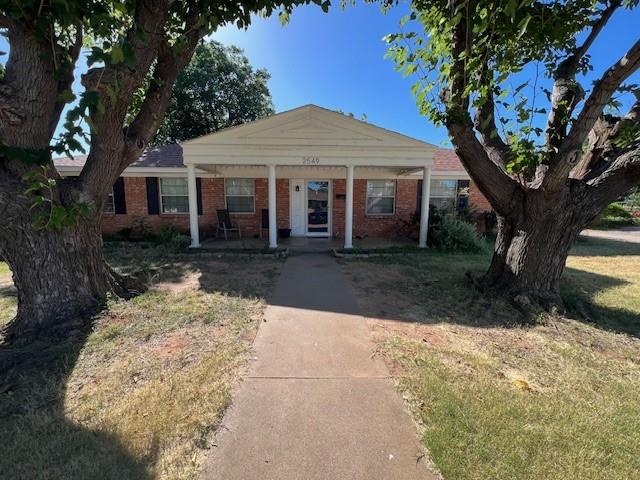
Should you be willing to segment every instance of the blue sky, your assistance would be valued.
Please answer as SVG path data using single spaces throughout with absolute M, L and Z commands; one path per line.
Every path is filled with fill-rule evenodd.
M 397 7 L 384 15 L 377 4 L 360 4 L 344 9 L 333 7 L 327 15 L 315 6 L 300 7 L 295 10 L 289 23 L 282 27 L 277 17 L 266 19 L 256 18 L 246 31 L 229 26 L 214 33 L 213 38 L 225 44 L 233 44 L 243 49 L 254 66 L 265 68 L 273 75 L 269 84 L 276 110 L 281 111 L 309 103 L 353 113 L 358 117 L 365 112 L 369 122 L 442 146 L 450 146 L 446 131 L 433 125 L 424 117 L 420 116 L 410 90 L 413 80 L 395 71 L 393 61 L 384 58 L 388 47 L 382 39 L 386 34 L 397 32 L 400 19 L 407 11 L 405 6 Z M 616 14 L 591 50 L 595 67 L 594 74 L 600 73 L 623 54 L 638 37 L 640 30 L 640 8 L 631 12 L 622 10 Z M 640 84 L 640 76 L 636 74 L 632 80 Z
M 342 9 L 335 5 L 327 14 L 315 5 L 296 8 L 289 23 L 283 27 L 276 16 L 267 19 L 256 17 L 247 31 L 228 26 L 219 30 L 211 36 L 224 44 L 233 44 L 242 48 L 254 67 L 267 69 L 272 77 L 269 84 L 276 110 L 281 111 L 312 103 L 328 108 L 354 113 L 358 117 L 365 113 L 369 122 L 442 146 L 450 146 L 445 129 L 433 126 L 426 118 L 419 115 L 410 88 L 413 82 L 412 78 L 405 78 L 395 70 L 393 62 L 384 58 L 388 46 L 381 40 L 386 34 L 398 32 L 400 18 L 407 12 L 406 5 L 396 7 L 386 14 L 381 13 L 379 5 L 361 3 Z M 638 37 L 640 30 L 640 7 L 630 12 L 626 10 L 617 12 L 591 50 L 595 68 L 592 75 L 600 73 L 627 50 Z M 6 52 L 9 48 L 5 39 L 0 36 L 0 51 Z M 78 78 L 73 88 L 78 94 L 81 90 Z M 640 72 L 631 79 L 640 84 Z M 82 64 L 77 74 L 87 68 Z

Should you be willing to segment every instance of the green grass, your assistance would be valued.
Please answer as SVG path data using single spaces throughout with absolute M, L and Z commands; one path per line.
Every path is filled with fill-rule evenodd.
M 203 460 L 210 450 L 212 436 L 219 424 L 245 361 L 268 295 L 279 272 L 280 262 L 270 259 L 249 259 L 217 258 L 211 255 L 175 255 L 166 250 L 132 245 L 127 247 L 109 248 L 107 254 L 114 265 L 145 277 L 153 285 L 149 291 L 129 301 L 111 300 L 106 311 L 96 317 L 92 331 L 61 344 L 42 342 L 24 347 L 0 347 L 0 435 L 3 439 L 3 453 L 0 457 L 0 477 L 39 479 L 197 479 Z
M 345 269 L 353 279 L 373 329 L 381 353 L 391 367 L 400 390 L 409 400 L 426 448 L 445 479 L 604 479 L 631 479 L 640 477 L 640 394 L 640 246 L 592 239 L 579 242 L 569 260 L 561 291 L 571 315 L 545 318 L 537 325 L 522 325 L 519 313 L 507 302 L 484 297 L 468 285 L 464 272 L 482 273 L 490 261 L 487 255 L 428 255 L 386 258 L 350 262 Z

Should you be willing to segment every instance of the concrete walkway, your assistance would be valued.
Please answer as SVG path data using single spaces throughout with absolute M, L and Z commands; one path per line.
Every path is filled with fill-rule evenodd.
M 622 227 L 617 229 L 601 230 L 587 229 L 582 231 L 581 235 L 590 237 L 601 238 L 610 240 L 634 243 L 640 243 L 640 227 L 636 226 L 632 226 L 628 227 Z
M 203 479 L 246 480 L 413 480 L 438 478 L 427 471 L 415 428 L 401 399 L 392 386 L 385 364 L 373 355 L 374 348 L 364 319 L 360 314 L 350 285 L 333 258 L 326 255 L 309 254 L 291 257 L 284 266 L 271 303 L 268 307 L 254 344 L 256 359 L 234 397 L 233 404 L 226 415 L 204 470 Z

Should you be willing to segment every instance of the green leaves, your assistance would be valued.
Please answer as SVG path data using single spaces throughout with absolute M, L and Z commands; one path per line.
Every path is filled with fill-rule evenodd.
M 24 193 L 32 195 L 32 199 L 31 208 L 34 228 L 60 230 L 67 227 L 73 227 L 82 218 L 90 216 L 90 208 L 86 203 L 82 202 L 71 203 L 67 205 L 63 205 L 56 195 L 57 181 L 50 177 L 49 166 L 47 165 L 30 171 L 23 176 L 23 180 L 28 186 Z

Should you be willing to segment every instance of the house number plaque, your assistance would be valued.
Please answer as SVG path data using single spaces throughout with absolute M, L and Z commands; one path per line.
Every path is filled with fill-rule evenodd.
M 302 162 L 303 165 L 319 165 L 320 161 L 319 157 L 314 156 L 311 156 L 307 157 L 303 157 Z

